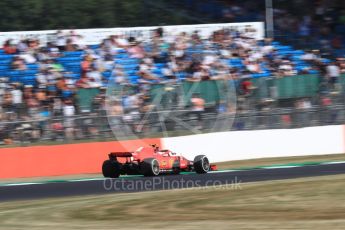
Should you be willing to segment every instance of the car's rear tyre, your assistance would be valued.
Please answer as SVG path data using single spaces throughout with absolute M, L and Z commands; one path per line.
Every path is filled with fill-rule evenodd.
M 204 155 L 199 155 L 195 157 L 193 163 L 194 169 L 196 173 L 201 174 L 207 173 L 210 169 L 210 164 L 208 158 Z
M 144 159 L 140 166 L 141 168 L 142 174 L 145 176 L 155 176 L 159 175 L 160 171 L 160 168 L 158 160 L 154 158 L 148 158 Z
M 105 160 L 103 163 L 102 168 L 102 172 L 104 177 L 113 178 L 118 178 L 120 175 L 120 163 L 116 162 L 118 161 Z

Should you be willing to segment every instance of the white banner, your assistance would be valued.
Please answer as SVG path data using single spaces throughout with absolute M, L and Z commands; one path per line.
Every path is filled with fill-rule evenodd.
M 221 29 L 230 29 L 242 32 L 250 30 L 253 37 L 260 40 L 264 38 L 264 22 L 246 22 L 244 23 L 232 23 L 210 24 L 185 25 L 171 26 L 161 26 L 164 30 L 166 34 L 174 36 L 182 32 L 192 33 L 192 32 L 197 30 L 202 38 L 206 38 L 211 35 L 215 31 Z M 84 37 L 85 44 L 89 45 L 98 44 L 104 39 L 112 35 L 124 35 L 127 37 L 131 36 L 145 40 L 150 39 L 152 30 L 159 28 L 157 25 L 152 27 L 138 27 L 116 28 L 92 29 L 74 29 L 75 33 Z M 0 33 L 0 46 L 8 39 L 12 39 L 16 42 L 23 39 L 30 38 L 40 39 L 41 45 L 45 45 L 48 41 L 52 41 L 54 38 L 57 30 L 46 30 L 44 31 L 29 31 L 7 32 Z M 63 32 L 67 33 L 71 30 L 63 30 Z

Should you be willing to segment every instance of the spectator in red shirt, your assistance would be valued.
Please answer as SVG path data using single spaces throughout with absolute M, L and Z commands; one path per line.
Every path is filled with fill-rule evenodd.
M 251 93 L 252 89 L 253 88 L 252 83 L 249 79 L 246 79 L 242 81 L 240 85 L 241 90 L 244 95 L 249 95 Z
M 4 52 L 7 54 L 13 54 L 17 53 L 17 50 L 16 45 L 14 45 L 12 41 L 14 40 L 10 39 L 6 41 L 3 47 Z
M 82 63 L 81 61 L 81 66 L 82 74 L 84 74 L 88 72 L 91 68 L 92 61 L 92 57 L 89 55 L 85 55 L 87 56 L 84 56 Z

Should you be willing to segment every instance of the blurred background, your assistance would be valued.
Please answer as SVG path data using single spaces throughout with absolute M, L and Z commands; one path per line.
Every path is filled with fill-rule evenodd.
M 134 0 L 130 1 L 110 0 L 59 1 L 49 0 L 34 0 L 18 1 L 2 0 L 0 6 L 4 13 L 0 15 L 0 38 L 3 42 L 0 52 L 0 145 L 23 145 L 42 143 L 114 139 L 114 135 L 108 123 L 108 115 L 112 126 L 125 127 L 138 136 L 159 136 L 164 130 L 173 135 L 184 134 L 192 128 L 195 132 L 211 132 L 214 120 L 220 116 L 233 118 L 234 122 L 221 128 L 228 130 L 240 130 L 290 128 L 344 123 L 345 51 L 345 8 L 342 0 L 315 1 L 301 0 L 248 1 L 194 0 L 165 1 L 161 0 Z M 235 23 L 240 22 L 266 22 L 266 37 L 258 38 L 256 29 L 249 27 L 240 30 L 229 26 L 215 29 L 206 37 L 193 27 L 174 35 L 165 29 L 165 25 L 189 25 L 211 23 Z M 129 33 L 114 33 L 91 44 L 87 42 L 85 36 L 80 29 L 94 28 L 137 27 L 154 26 L 145 38 L 138 31 Z M 28 32 L 20 36 L 4 32 L 17 31 L 37 31 L 50 30 L 46 40 L 35 33 Z M 165 110 L 173 111 L 179 122 L 164 115 Z M 229 89 L 233 90 L 237 96 L 227 97 Z M 107 89 L 109 81 L 113 87 Z M 154 115 L 145 116 L 149 112 Z

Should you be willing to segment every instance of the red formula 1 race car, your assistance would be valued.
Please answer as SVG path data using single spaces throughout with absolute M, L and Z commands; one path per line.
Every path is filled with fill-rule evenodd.
M 102 172 L 105 177 L 116 178 L 123 174 L 132 175 L 136 175 L 141 174 L 145 176 L 156 176 L 163 173 L 166 174 L 179 174 L 181 171 L 194 172 L 201 174 L 216 170 L 216 165 L 210 165 L 208 158 L 204 155 L 199 155 L 195 157 L 193 161 L 188 160 L 184 157 L 177 154 L 169 150 L 161 150 L 155 145 L 148 147 L 141 147 L 133 152 L 113 152 L 109 154 L 109 160 L 104 160 L 102 167 Z

